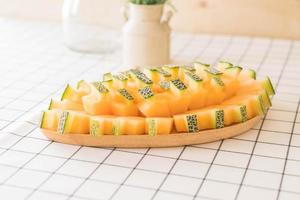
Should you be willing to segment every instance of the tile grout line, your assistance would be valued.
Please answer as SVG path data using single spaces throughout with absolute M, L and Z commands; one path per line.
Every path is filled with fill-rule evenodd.
M 282 188 L 283 181 L 285 173 L 287 163 L 289 154 L 290 146 L 291 148 L 291 143 L 293 138 L 293 134 L 295 126 L 295 124 L 294 122 L 291 133 L 289 140 L 288 148 L 286 153 L 286 157 L 285 158 L 283 172 L 282 170 L 281 177 L 279 187 L 279 188 L 276 199 L 279 200 Z M 296 121 L 300 105 L 300 98 L 299 100 L 294 121 Z
M 241 183 L 235 196 L 235 200 L 239 199 L 238 198 L 242 187 L 247 173 L 247 171 L 250 165 L 250 163 L 254 154 L 254 151 L 260 135 L 260 133 L 262 130 L 262 128 L 266 119 L 266 117 L 267 113 L 266 113 L 261 124 L 260 128 L 259 128 L 257 136 L 255 141 L 254 142 L 254 146 L 248 162 L 247 165 L 245 173 L 243 175 Z M 287 64 L 291 51 L 293 47 L 293 43 L 292 42 L 289 46 L 288 53 L 287 51 L 287 56 L 286 56 L 284 64 L 281 70 L 280 77 L 279 77 L 274 89 L 276 90 L 278 86 L 281 79 L 283 73 Z M 273 40 L 271 40 L 270 45 L 267 51 L 267 52 L 263 58 L 263 59 L 259 67 L 259 69 L 260 69 L 265 60 L 269 53 L 272 48 L 273 42 Z
M 118 193 L 121 188 L 132 174 L 135 170 L 137 167 L 145 157 L 150 150 L 150 149 L 149 147 L 145 153 L 144 153 L 136 164 L 131 170 L 130 172 L 118 187 L 108 199 L 110 200 L 114 198 L 117 193 Z
M 113 148 L 108 154 L 97 166 L 88 176 L 84 178 L 84 181 L 82 181 L 82 183 L 70 194 L 66 200 L 67 200 L 73 197 L 78 190 L 82 187 L 82 184 L 83 186 L 85 182 L 86 183 L 87 180 L 93 180 L 89 178 L 99 169 L 99 168 L 110 156 L 114 151 L 115 153 L 115 149 L 117 148 Z

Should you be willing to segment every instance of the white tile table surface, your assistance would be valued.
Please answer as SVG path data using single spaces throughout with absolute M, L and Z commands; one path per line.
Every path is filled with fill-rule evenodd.
M 300 112 L 299 108 L 300 86 L 300 41 L 281 40 L 265 38 L 180 34 L 174 34 L 172 40 L 172 58 L 178 63 L 188 63 L 194 60 L 213 63 L 222 58 L 239 65 L 256 69 L 260 78 L 269 74 L 278 93 L 273 99 L 273 105 L 261 123 L 243 135 L 230 139 L 207 144 L 165 149 L 104 149 L 66 145 L 49 141 L 40 132 L 37 126 L 40 111 L 46 108 L 50 98 L 58 98 L 67 82 L 75 83 L 79 79 L 95 80 L 100 79 L 102 73 L 110 70 L 117 71 L 120 67 L 121 50 L 105 55 L 95 55 L 73 52 L 64 47 L 59 24 L 0 19 L 0 167 L 0 198 L 13 200 L 24 199 L 52 199 L 92 200 L 97 199 L 170 199 L 174 200 L 203 199 L 279 199 L 286 200 L 300 199 Z

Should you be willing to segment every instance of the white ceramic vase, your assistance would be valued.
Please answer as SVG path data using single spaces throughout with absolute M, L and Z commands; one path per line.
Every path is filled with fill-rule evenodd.
M 172 12 L 168 11 L 164 17 L 163 15 L 164 5 L 140 5 L 129 3 L 127 7 L 123 10 L 126 22 L 123 28 L 123 65 L 129 67 L 134 67 L 155 66 L 162 65 L 170 63 L 170 34 L 171 30 L 168 23 L 172 16 Z

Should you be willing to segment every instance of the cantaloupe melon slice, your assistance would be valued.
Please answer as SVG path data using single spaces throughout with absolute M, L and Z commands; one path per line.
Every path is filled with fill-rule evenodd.
M 242 82 L 250 79 L 256 80 L 256 71 L 251 69 L 243 69 L 239 75 L 238 80 Z
M 191 98 L 190 95 L 184 95 L 180 97 L 177 96 L 171 93 L 166 93 L 167 100 L 167 104 L 170 112 L 170 116 L 177 115 L 175 114 L 183 113 L 187 111 L 189 107 Z
M 170 80 L 173 79 L 177 78 L 178 76 L 179 71 L 180 67 L 177 65 L 165 65 L 167 66 L 162 66 L 162 69 L 166 71 L 171 74 Z
M 90 117 L 90 134 L 94 136 L 111 135 L 113 134 L 113 124 L 116 117 L 117 116 L 109 115 L 103 115 L 101 116 L 96 116 Z
M 194 62 L 193 65 L 195 67 L 196 71 L 195 73 L 202 78 L 204 82 L 210 82 L 210 77 L 207 72 L 208 71 L 205 71 L 210 69 L 210 65 L 208 64 L 203 63 L 199 62 Z
M 116 88 L 127 88 L 128 78 L 123 74 L 121 73 L 119 73 L 115 75 L 112 75 L 113 87 Z
M 231 67 L 226 68 L 222 71 L 224 75 L 225 76 L 230 77 L 236 79 L 238 78 L 243 69 L 242 67 L 238 66 L 233 66 Z
M 58 126 L 59 117 L 61 114 L 61 112 L 62 111 L 54 109 L 56 110 L 51 110 L 43 111 L 41 120 L 40 124 L 40 128 L 50 130 L 56 131 Z
M 42 119 L 41 128 L 55 130 L 60 133 L 80 133 L 85 134 L 89 132 L 94 136 L 99 136 L 108 134 L 121 135 L 133 135 L 148 134 L 152 136 L 171 133 L 174 122 L 177 132 L 197 132 L 202 130 L 222 128 L 237 123 L 241 123 L 247 120 L 264 114 L 271 105 L 270 97 L 276 93 L 268 77 L 262 80 L 256 80 L 255 71 L 243 69 L 228 62 L 220 61 L 215 68 L 203 63 L 195 63 L 191 66 L 170 66 L 154 67 L 143 69 L 133 69 L 116 74 L 108 73 L 103 76 L 103 81 L 88 83 L 84 81 L 78 81 L 77 90 L 68 85 L 65 90 L 61 101 L 51 101 L 48 111 L 44 112 Z M 85 113 L 74 111 L 83 109 Z
M 233 67 L 233 64 L 227 61 L 221 60 L 220 60 L 217 64 L 216 68 L 221 71 L 225 71 L 225 70 Z
M 78 80 L 77 86 L 77 90 L 85 92 L 86 94 L 90 93 L 90 84 L 84 80 L 80 80 L 79 82 Z
M 111 106 L 113 115 L 120 116 L 137 116 L 139 115 L 139 111 L 134 101 L 134 98 L 129 91 L 124 88 L 120 88 L 122 89 L 116 89 L 116 90 L 111 92 L 111 96 L 112 96 L 111 100 L 112 100 Z
M 140 88 L 154 84 L 152 83 L 154 82 L 141 71 L 137 69 L 132 69 L 128 71 L 130 72 L 129 73 L 131 77 L 135 84 L 135 87 Z
M 139 94 L 143 99 L 142 101 L 137 104 L 139 105 L 137 105 L 140 112 L 146 117 L 167 117 L 171 116 L 169 108 L 168 103 L 164 95 L 160 94 L 154 94 L 150 87 L 148 86 L 144 87 L 139 90 Z
M 57 130 L 58 133 L 63 134 L 71 133 L 82 134 L 88 134 L 89 132 L 90 127 L 89 122 L 90 120 L 88 115 L 82 112 L 68 111 L 64 111 L 60 114 L 59 118 Z
M 173 126 L 173 118 L 146 118 L 145 128 L 146 134 L 148 134 L 151 136 L 159 135 L 170 134 L 172 130 Z
M 223 102 L 222 105 L 245 105 L 247 109 L 247 113 L 248 119 L 250 119 L 256 116 L 263 115 L 265 112 L 265 108 L 263 100 L 262 95 L 258 94 L 248 94 L 250 95 L 238 96 L 237 96 Z
M 79 103 L 74 102 L 70 100 L 64 99 L 66 100 L 60 101 L 58 101 L 51 99 L 48 109 L 49 110 L 57 109 L 64 110 L 68 110 L 83 111 L 83 105 Z
M 112 114 L 111 103 L 109 95 L 109 90 L 100 82 L 92 84 L 91 86 L 91 90 L 90 94 L 87 95 L 82 98 L 83 106 L 86 113 L 93 115 L 108 115 Z
M 196 72 L 196 68 L 193 66 L 181 66 L 179 69 L 178 73 L 178 77 L 177 78 L 184 82 L 185 82 L 185 79 L 186 75 L 185 75 L 187 72 L 194 73 Z
M 246 106 L 241 104 L 242 105 L 215 105 L 203 108 L 204 109 L 194 110 L 189 111 L 186 113 L 192 113 L 203 112 L 209 110 L 223 110 L 224 112 L 224 125 L 227 126 L 231 125 L 231 124 L 243 122 L 247 120 L 248 118 L 247 113 Z
M 137 105 L 133 103 L 128 103 L 116 102 L 112 102 L 111 104 L 112 114 L 118 116 L 139 116 L 139 111 Z
M 187 89 L 190 97 L 190 101 L 188 105 L 188 108 L 191 110 L 198 109 L 204 107 L 206 102 L 207 96 L 207 92 L 205 88 L 204 89 L 203 79 L 196 74 L 189 71 L 185 72 L 185 84 L 187 85 Z M 184 113 L 186 111 L 185 109 Z
M 190 102 L 191 96 L 188 92 L 187 87 L 180 79 L 174 79 L 170 81 L 170 88 L 168 92 L 167 96 L 170 96 L 167 99 L 167 103 L 169 107 L 171 114 L 172 115 L 185 112 L 186 110 L 187 112 Z
M 111 79 L 109 80 L 101 81 L 101 84 L 105 86 L 108 90 L 113 90 L 114 89 L 113 80 Z
M 201 130 L 217 128 L 221 128 L 224 127 L 224 110 L 220 109 L 216 109 L 212 108 L 213 109 L 206 109 L 194 111 L 190 111 L 189 113 L 184 114 L 176 115 L 173 117 L 175 126 L 178 133 L 179 132 L 197 132 Z
M 269 77 L 268 76 L 266 77 L 262 80 L 259 81 L 264 89 L 265 89 L 268 95 L 271 96 L 275 95 L 275 91 L 271 81 Z
M 159 83 L 160 81 L 169 80 L 170 80 L 172 76 L 171 73 L 170 73 L 162 68 L 163 67 L 148 67 L 143 70 L 144 74 L 148 77 L 155 83 Z
M 82 97 L 88 94 L 89 93 L 85 90 L 78 90 L 73 88 L 68 84 L 65 89 L 61 97 L 62 102 L 64 100 L 69 100 L 77 103 L 82 104 Z
M 145 118 L 141 117 L 118 117 L 114 119 L 112 132 L 113 132 L 114 135 L 138 135 L 145 134 Z

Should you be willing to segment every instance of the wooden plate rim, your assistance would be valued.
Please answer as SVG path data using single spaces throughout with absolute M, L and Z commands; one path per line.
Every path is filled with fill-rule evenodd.
M 98 137 L 93 136 L 88 134 L 58 134 L 57 132 L 44 129 L 40 129 L 46 137 L 53 141 L 68 144 L 96 147 L 109 147 L 132 148 L 161 147 L 169 147 L 189 145 L 205 143 L 216 141 L 223 139 L 230 138 L 241 134 L 252 128 L 254 126 L 260 121 L 261 117 L 260 115 L 245 122 L 218 129 L 205 130 L 195 133 L 174 133 L 166 135 L 148 136 L 150 135 L 121 135 L 117 136 L 113 135 L 105 135 Z

